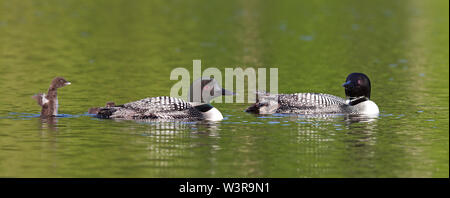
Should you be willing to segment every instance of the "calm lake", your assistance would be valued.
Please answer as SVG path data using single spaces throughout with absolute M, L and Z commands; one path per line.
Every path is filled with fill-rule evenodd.
M 445 0 L 360 1 L 356 0 L 286 1 L 187 1 L 171 0 L 167 1 L 87 0 L 14 1 L 0 0 L 0 177 L 353 177 L 449 177 L 449 2 Z M 179 66 L 192 72 L 192 60 L 202 60 L 202 68 L 215 67 L 220 69 L 240 67 L 245 68 L 278 68 L 279 93 L 317 92 L 345 97 L 342 84 L 349 73 L 361 71 L 370 77 L 372 84 L 371 100 L 377 103 L 381 111 L 379 117 L 372 119 L 354 119 L 344 115 L 326 116 L 291 116 L 281 115 L 259 116 L 244 112 L 249 103 L 212 103 L 226 118 L 219 122 L 158 122 L 152 123 L 96 119 L 86 113 L 91 106 L 103 106 L 108 100 L 120 104 L 148 97 L 170 95 L 170 88 L 177 82 L 169 79 L 171 71 Z M 58 90 L 60 116 L 51 120 L 39 119 L 40 108 L 30 96 L 40 92 L 46 92 L 51 80 L 56 76 L 63 76 L 73 84 Z

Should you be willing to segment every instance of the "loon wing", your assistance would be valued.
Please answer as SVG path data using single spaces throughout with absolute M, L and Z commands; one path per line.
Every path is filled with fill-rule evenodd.
M 315 93 L 305 93 L 283 94 L 258 93 L 257 102 L 248 108 L 246 111 L 249 112 L 261 114 L 286 113 L 302 113 L 325 112 L 335 112 L 339 111 L 339 108 L 345 105 L 345 99 L 335 96 L 327 94 Z
M 291 108 L 305 109 L 316 108 L 324 108 L 328 107 L 345 105 L 345 99 L 332 95 L 328 94 L 314 93 L 298 93 L 294 94 L 282 94 L 278 95 L 278 102 L 280 103 L 280 107 Z
M 193 107 L 190 103 L 178 98 L 165 96 L 161 96 L 159 97 L 155 97 L 147 98 L 133 102 L 127 103 L 123 105 L 125 108 L 129 108 L 139 110 L 157 112 L 178 111 L 179 111 L 185 110 Z
M 39 106 L 40 105 L 41 107 L 49 101 L 46 99 L 46 95 L 41 93 L 39 93 L 32 96 L 32 98 L 36 100 Z
M 106 108 L 101 108 L 97 115 L 98 116 L 104 118 L 112 118 L 135 119 L 192 119 L 197 119 L 202 116 L 200 112 L 193 107 L 190 103 L 185 101 L 178 98 L 163 96 L 155 97 L 147 98 L 117 106 Z

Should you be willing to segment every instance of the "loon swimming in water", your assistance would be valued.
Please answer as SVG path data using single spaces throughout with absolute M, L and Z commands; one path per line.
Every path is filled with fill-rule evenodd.
M 371 88 L 370 80 L 365 74 L 359 73 L 350 73 L 346 79 L 346 82 L 342 85 L 345 89 L 346 99 L 332 95 L 319 93 L 308 93 L 280 94 L 258 93 L 257 102 L 246 109 L 246 112 L 261 114 L 283 113 L 288 114 L 334 114 L 338 113 L 349 114 L 356 114 L 375 115 L 379 113 L 378 107 L 374 102 L 370 100 Z
M 57 116 L 58 112 L 58 108 L 57 89 L 72 84 L 66 80 L 62 77 L 55 77 L 52 81 L 49 87 L 47 94 L 40 93 L 33 96 L 31 97 L 36 100 L 38 104 L 42 107 L 40 116 L 43 117 L 48 117 Z
M 107 103 L 107 107 L 93 108 L 89 110 L 89 114 L 96 114 L 96 117 L 103 118 L 135 120 L 150 120 L 154 121 L 165 120 L 172 120 L 195 121 L 201 120 L 218 121 L 222 120 L 223 117 L 219 110 L 218 110 L 208 103 L 212 100 L 212 99 L 223 95 L 234 95 L 233 92 L 221 88 L 215 79 L 206 77 L 202 77 L 197 80 L 190 86 L 189 101 L 185 101 L 179 98 L 164 96 L 152 97 L 120 105 L 116 105 L 112 102 Z

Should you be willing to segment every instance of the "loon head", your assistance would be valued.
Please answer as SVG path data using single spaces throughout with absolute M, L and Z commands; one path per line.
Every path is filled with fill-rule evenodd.
M 364 74 L 362 73 L 352 73 L 347 76 L 346 81 L 342 86 L 346 89 L 345 90 L 346 97 L 351 98 L 359 98 L 364 97 L 368 99 L 370 99 L 371 90 L 371 86 L 369 78 Z
M 55 89 L 63 87 L 67 85 L 68 85 L 72 84 L 66 80 L 62 77 L 57 77 L 53 79 L 50 86 L 52 88 L 57 88 Z
M 203 104 L 208 103 L 213 99 L 220 96 L 225 95 L 234 95 L 236 94 L 231 91 L 227 90 L 221 87 L 218 83 L 214 78 L 206 77 L 201 77 L 192 83 L 188 96 L 189 101 L 192 102 L 199 103 Z
M 345 83 L 343 85 L 345 88 L 346 97 L 349 99 L 345 102 L 351 106 L 358 106 L 358 113 L 361 114 L 372 115 L 379 114 L 379 109 L 377 105 L 372 101 L 370 101 L 371 88 L 371 84 L 369 78 L 365 74 L 361 73 L 352 73 L 348 75 Z

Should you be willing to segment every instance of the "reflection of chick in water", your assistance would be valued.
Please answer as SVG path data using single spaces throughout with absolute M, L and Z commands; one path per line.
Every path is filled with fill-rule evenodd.
M 47 128 L 51 130 L 57 130 L 57 125 L 56 127 L 58 120 L 58 118 L 56 117 L 51 116 L 49 117 L 40 117 L 39 122 L 41 129 L 43 129 Z

